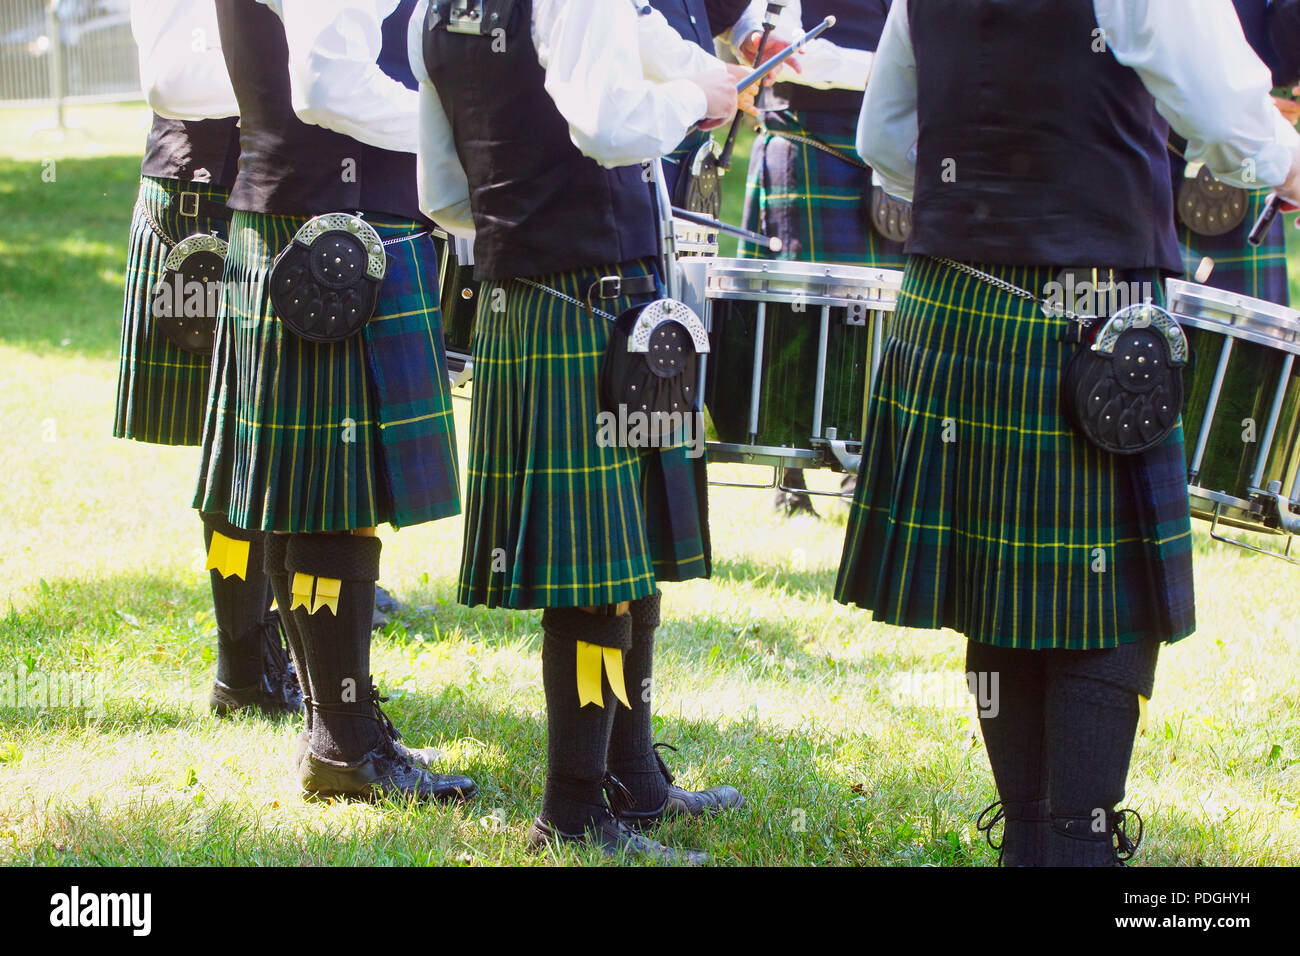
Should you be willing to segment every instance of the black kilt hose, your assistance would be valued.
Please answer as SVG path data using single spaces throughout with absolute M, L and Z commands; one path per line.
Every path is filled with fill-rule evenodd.
M 382 214 L 365 216 L 381 237 L 391 258 L 375 314 L 360 333 L 340 343 L 317 344 L 295 336 L 276 318 L 269 299 L 269 275 L 275 257 L 307 218 L 236 211 L 232 219 L 225 277 L 227 293 L 219 320 L 195 508 L 226 514 L 233 525 L 252 530 L 304 533 L 351 530 L 389 523 L 399 528 L 455 514 L 460 507 L 453 421 L 438 302 L 436 255 L 432 239 L 422 224 Z
M 465 534 L 458 599 L 463 604 L 521 609 L 598 606 L 635 600 L 654 593 L 656 582 L 708 577 L 711 565 L 704 454 L 690 458 L 685 447 L 640 449 L 598 442 L 599 374 L 609 333 L 608 320 L 520 281 L 483 282 L 476 328 Z M 604 275 L 642 276 L 654 273 L 652 259 L 612 266 L 530 279 L 581 301 L 592 282 Z M 614 315 L 655 296 L 598 301 L 598 308 Z
M 1175 641 L 1195 629 L 1190 518 L 1181 427 L 1160 446 L 1139 456 L 1115 456 L 1098 449 L 1074 432 L 1059 410 L 1061 374 L 1074 348 L 1059 339 L 1063 319 L 1047 317 L 1038 306 L 927 257 L 909 257 L 895 317 L 872 395 L 859 480 L 851 510 L 835 598 L 870 609 L 878 621 L 916 628 L 951 628 L 976 641 L 1008 648 L 1098 650 L 1143 641 Z M 985 271 L 1025 289 L 1043 289 L 1061 270 L 1047 267 L 979 266 Z
M 209 357 L 179 349 L 157 332 L 152 313 L 153 291 L 164 274 L 164 261 L 176 244 L 195 233 L 214 233 L 224 239 L 227 234 L 227 221 L 203 216 L 181 216 L 179 196 L 184 192 L 197 194 L 201 201 L 225 204 L 228 190 L 212 184 L 153 177 L 142 177 L 130 233 L 114 427 L 113 436 L 166 445 L 198 445 L 201 441 L 211 362 Z
M 741 258 L 768 258 L 836 263 L 901 270 L 904 264 L 903 245 L 884 238 L 874 230 L 870 220 L 871 170 L 841 157 L 859 160 L 856 151 L 857 112 L 842 110 L 802 110 L 790 113 L 794 120 L 774 113 L 764 114 L 764 123 L 753 143 L 747 181 L 743 223 L 746 228 L 782 238 L 783 249 L 776 254 L 741 241 L 738 254 Z M 812 137 L 835 150 L 840 157 L 789 135 Z

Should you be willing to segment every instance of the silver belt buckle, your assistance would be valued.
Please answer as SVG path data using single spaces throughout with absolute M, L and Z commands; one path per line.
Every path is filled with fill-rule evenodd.
M 179 197 L 179 212 L 182 217 L 193 218 L 197 218 L 199 214 L 199 201 L 200 197 L 197 192 L 189 191 L 181 193 Z
M 482 0 L 453 0 L 449 13 L 447 32 L 475 35 L 484 35 L 488 32 L 485 26 L 483 16 Z

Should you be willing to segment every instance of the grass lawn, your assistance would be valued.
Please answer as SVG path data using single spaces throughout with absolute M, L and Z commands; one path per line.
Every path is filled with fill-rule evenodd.
M 6 438 L 0 445 L 0 678 L 21 668 L 93 678 L 104 691 L 104 714 L 94 719 L 67 709 L 0 709 L 0 861 L 39 864 L 519 864 L 553 861 L 528 852 L 523 834 L 540 801 L 545 743 L 538 615 L 466 609 L 453 602 L 462 526 L 459 518 L 384 534 L 384 584 L 414 606 L 375 638 L 374 671 L 409 742 L 440 746 L 482 785 L 481 797 L 464 808 L 304 804 L 288 768 L 294 727 L 256 719 L 214 720 L 204 708 L 216 646 L 199 523 L 190 507 L 197 451 L 114 441 L 111 432 L 126 241 L 147 114 L 133 105 L 74 110 L 70 117 L 87 128 L 63 141 L 27 139 L 38 113 L 0 110 L 0 417 Z M 823 522 L 772 518 L 767 492 L 717 487 L 712 497 L 715 578 L 666 587 L 665 624 L 659 636 L 657 738 L 679 746 L 673 767 L 686 785 L 731 781 L 749 798 L 746 809 L 710 823 L 676 823 L 658 832 L 668 842 L 707 849 L 722 864 L 991 865 L 997 858 L 973 828 L 976 813 L 997 798 L 962 680 L 963 640 L 949 632 L 918 632 L 884 626 L 830 599 L 844 531 L 843 508 L 822 498 Z M 1164 655 L 1146 733 L 1137 744 L 1127 803 L 1147 820 L 1141 863 L 1185 865 L 1300 864 L 1300 641 L 1293 609 L 1300 573 L 1290 566 L 1211 542 L 1198 526 L 1196 562 L 1200 632 Z M 602 862 L 598 852 L 565 849 L 559 862 Z M 460 440 L 467 439 L 468 402 L 456 402 Z M 830 488 L 836 477 L 819 472 L 814 486 Z M 55 161 L 55 182 L 42 181 L 48 159 Z M 743 187 L 743 163 L 727 182 Z

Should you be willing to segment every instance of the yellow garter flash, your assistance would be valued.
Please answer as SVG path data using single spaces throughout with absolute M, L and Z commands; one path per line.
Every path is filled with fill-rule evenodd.
M 1148 726 L 1149 711 L 1148 706 L 1149 703 L 1148 698 L 1138 694 L 1139 716 L 1137 732 L 1140 735 L 1145 734 Z
M 602 669 L 617 699 L 630 709 L 631 705 L 626 691 L 621 650 L 581 641 L 576 641 L 576 667 L 577 685 L 580 707 L 592 702 L 603 709 L 602 678 Z
M 315 582 L 315 600 L 311 608 L 311 613 L 314 614 L 323 607 L 327 608 L 336 616 L 341 586 L 341 580 L 321 577 L 316 577 Z
M 216 570 L 224 579 L 233 575 L 246 581 L 247 568 L 251 542 L 230 538 L 214 530 L 211 540 L 206 561 L 205 570 Z
M 301 606 L 310 612 L 311 606 L 313 576 L 299 572 L 295 572 L 291 587 L 291 610 Z

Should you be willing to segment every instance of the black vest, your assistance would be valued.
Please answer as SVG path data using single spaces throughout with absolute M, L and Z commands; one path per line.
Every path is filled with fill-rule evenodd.
M 714 49 L 707 9 L 704 0 L 649 0 L 651 6 L 660 12 L 668 22 L 684 39 L 697 44 L 709 54 L 714 54 Z
M 458 157 L 467 174 L 476 235 L 474 248 L 475 278 L 482 280 L 522 277 L 608 265 L 657 254 L 655 213 L 640 165 L 607 170 L 583 154 L 571 143 L 569 127 L 543 86 L 545 76 L 531 39 L 532 0 L 494 0 L 484 9 L 505 25 L 505 44 L 495 43 L 493 37 L 450 33 L 445 29 L 450 3 L 430 6 L 423 34 L 424 61 L 452 128 Z
M 870 51 L 876 51 L 892 0 L 802 0 L 802 26 L 807 31 L 830 15 L 836 16 L 836 24 L 824 33 L 823 37 L 841 47 Z
M 917 71 L 918 135 L 913 229 L 907 252 L 994 264 L 1183 269 L 1174 228 L 1164 123 L 1136 72 L 1120 64 L 1108 51 L 1094 52 L 1096 22 L 1091 0 L 907 0 Z
M 360 211 L 386 213 L 410 219 L 419 219 L 414 154 L 376 148 L 334 131 L 300 121 L 292 109 L 285 30 L 278 16 L 268 7 L 253 0 L 215 0 L 223 52 L 241 112 L 241 161 L 229 202 L 231 208 L 261 213 L 313 215 L 336 211 Z M 377 64 L 388 75 L 414 90 L 416 84 L 407 60 L 404 30 L 416 0 L 403 0 L 382 25 L 383 49 Z
M 239 155 L 239 130 L 237 117 L 196 121 L 168 119 L 154 113 L 141 168 L 141 175 L 175 180 L 207 182 L 228 188 L 235 182 Z

